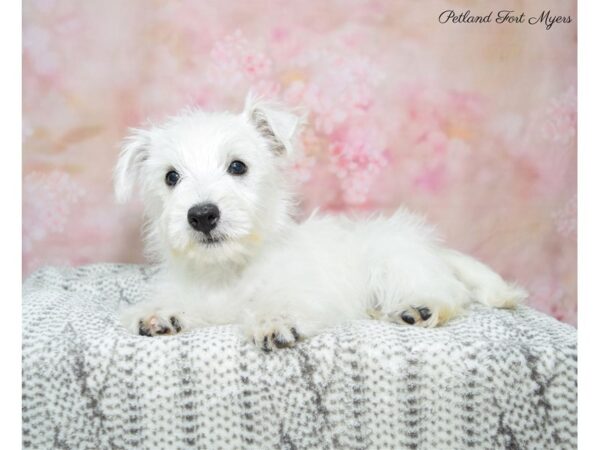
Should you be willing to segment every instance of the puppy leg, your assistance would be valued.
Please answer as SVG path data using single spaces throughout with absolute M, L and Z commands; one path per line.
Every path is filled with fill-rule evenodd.
M 421 254 L 413 253 L 410 259 L 399 256 L 395 256 L 375 267 L 371 268 L 369 279 L 369 291 L 372 297 L 371 308 L 367 311 L 371 317 L 404 325 L 410 325 L 424 327 L 433 327 L 443 324 L 460 313 L 469 300 L 469 291 L 466 286 L 451 273 L 441 259 L 433 257 L 429 254 Z
M 506 282 L 494 271 L 484 264 L 471 257 L 454 250 L 446 249 L 440 249 L 440 254 L 454 273 L 456 277 L 462 281 L 471 291 L 473 300 L 483 304 L 499 308 L 513 308 L 527 298 L 527 292 L 518 286 Z
M 277 287 L 271 290 L 277 284 L 271 284 L 265 289 L 258 290 L 253 297 L 255 300 L 242 309 L 241 319 L 242 331 L 247 338 L 262 350 L 267 352 L 277 349 L 294 347 L 301 340 L 315 335 L 324 328 L 331 323 L 327 306 L 322 303 L 311 301 L 312 297 L 309 292 L 296 286 L 289 291 Z

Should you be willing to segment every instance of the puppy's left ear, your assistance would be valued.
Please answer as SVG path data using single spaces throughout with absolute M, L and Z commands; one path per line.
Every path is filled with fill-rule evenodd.
M 258 99 L 254 95 L 249 94 L 246 99 L 245 106 L 243 114 L 247 119 L 268 142 L 272 151 L 278 155 L 285 155 L 289 156 L 293 151 L 293 146 L 294 138 L 300 127 L 302 121 L 300 117 L 287 110 L 280 105 Z
M 143 163 L 147 160 L 150 146 L 150 132 L 142 129 L 129 129 L 130 133 L 123 143 L 118 162 L 114 172 L 114 186 L 116 198 L 119 203 L 123 203 L 130 199 L 139 176 Z

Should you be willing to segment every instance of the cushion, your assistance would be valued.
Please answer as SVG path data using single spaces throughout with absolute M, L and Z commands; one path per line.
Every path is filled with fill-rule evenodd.
M 118 306 L 143 300 L 157 268 L 140 265 L 101 264 L 72 268 L 44 268 L 31 275 L 23 285 L 23 441 L 25 448 L 106 449 L 254 448 L 259 449 L 381 448 L 398 449 L 486 448 L 576 448 L 576 329 L 524 306 L 512 311 L 477 306 L 440 328 L 426 329 L 367 320 L 351 322 L 328 330 L 294 348 L 264 353 L 245 340 L 234 325 L 207 327 L 175 336 L 145 337 L 130 334 L 118 324 Z

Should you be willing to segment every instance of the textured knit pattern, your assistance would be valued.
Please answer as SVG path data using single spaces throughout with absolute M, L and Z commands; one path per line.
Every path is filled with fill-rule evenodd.
M 156 271 L 153 267 L 104 264 L 75 268 L 45 268 L 31 275 L 24 284 L 23 319 L 23 441 L 25 448 L 46 449 L 268 449 L 362 449 L 371 448 L 394 449 L 559 449 L 576 448 L 576 329 L 526 307 L 508 311 L 476 307 L 464 316 L 434 330 L 370 321 L 356 321 L 327 331 L 293 348 L 265 354 L 243 339 L 235 326 L 215 326 L 175 336 L 146 338 L 129 334 L 117 322 L 118 305 L 142 301 Z

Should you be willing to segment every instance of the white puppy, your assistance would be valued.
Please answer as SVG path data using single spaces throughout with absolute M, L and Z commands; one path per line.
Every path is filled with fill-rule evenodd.
M 188 109 L 160 126 L 133 130 L 124 145 L 114 176 L 118 200 L 125 201 L 139 184 L 147 216 L 146 237 L 149 254 L 162 265 L 152 298 L 121 311 L 124 325 L 133 332 L 149 336 L 171 334 L 213 324 L 241 324 L 247 335 L 264 350 L 289 346 L 326 328 L 353 319 L 375 318 L 400 324 L 430 327 L 439 325 L 458 314 L 471 300 L 495 307 L 512 307 L 526 296 L 523 290 L 507 283 L 485 265 L 463 254 L 442 247 L 433 230 L 419 218 L 401 209 L 389 218 L 378 217 L 356 222 L 342 217 L 311 217 L 301 224 L 293 221 L 294 205 L 286 171 L 300 119 L 277 106 L 248 98 L 242 114 L 204 112 Z

